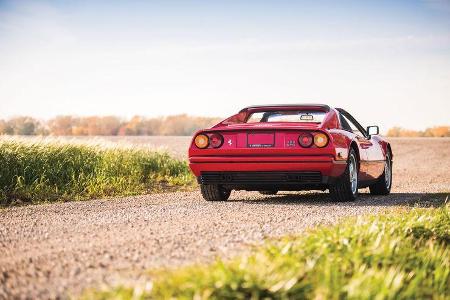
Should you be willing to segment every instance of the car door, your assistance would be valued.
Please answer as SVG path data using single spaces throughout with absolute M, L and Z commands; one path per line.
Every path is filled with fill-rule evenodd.
M 356 135 L 356 140 L 359 146 L 361 153 L 360 171 L 362 176 L 361 180 L 374 180 L 380 176 L 380 168 L 383 168 L 384 164 L 384 157 L 381 145 L 378 143 L 373 141 L 365 130 L 356 119 L 347 112 L 343 110 L 340 110 L 341 117 L 347 122 L 350 127 L 351 131 Z

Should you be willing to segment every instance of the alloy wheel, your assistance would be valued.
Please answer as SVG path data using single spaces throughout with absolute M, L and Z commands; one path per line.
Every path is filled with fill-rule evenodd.
M 353 194 L 356 194 L 358 187 L 358 178 L 356 161 L 355 157 L 353 155 L 350 157 L 349 166 L 349 177 L 351 185 L 351 190 Z
M 389 156 L 387 156 L 385 164 L 385 182 L 387 189 L 390 189 L 391 184 L 392 170 L 391 165 L 391 161 Z

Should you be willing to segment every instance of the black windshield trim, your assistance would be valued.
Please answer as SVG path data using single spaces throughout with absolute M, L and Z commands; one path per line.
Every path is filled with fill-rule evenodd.
M 364 136 L 364 137 L 369 138 L 369 136 L 365 128 L 349 113 L 345 110 L 341 108 L 336 108 L 337 111 L 341 114 L 349 119 L 358 129 Z

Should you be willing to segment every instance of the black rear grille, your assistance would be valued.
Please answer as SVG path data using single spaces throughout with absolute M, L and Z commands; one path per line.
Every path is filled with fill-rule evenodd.
M 198 181 L 202 184 L 240 184 L 244 185 L 263 184 L 318 184 L 322 183 L 322 177 L 320 172 L 286 172 L 273 171 L 269 172 L 202 172 Z

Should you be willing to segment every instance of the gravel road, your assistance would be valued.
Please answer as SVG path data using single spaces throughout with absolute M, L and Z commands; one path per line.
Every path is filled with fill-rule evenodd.
M 124 277 L 134 278 L 145 269 L 159 267 L 169 267 L 213 260 L 216 256 L 229 257 L 245 250 L 247 245 L 261 242 L 264 238 L 294 233 L 299 234 L 320 223 L 333 224 L 343 217 L 381 212 L 388 208 L 419 203 L 424 204 L 438 198 L 445 198 L 450 189 L 449 179 L 450 171 L 450 139 L 435 140 L 423 139 L 399 139 L 392 142 L 395 155 L 393 193 L 386 197 L 372 197 L 364 193 L 357 202 L 349 203 L 331 203 L 326 193 L 286 193 L 268 197 L 252 192 L 233 192 L 231 200 L 224 203 L 206 203 L 197 192 L 184 192 L 150 195 L 109 200 L 99 200 L 19 207 L 0 210 L 0 298 L 63 298 L 80 293 L 84 288 L 106 284 L 111 284 Z

